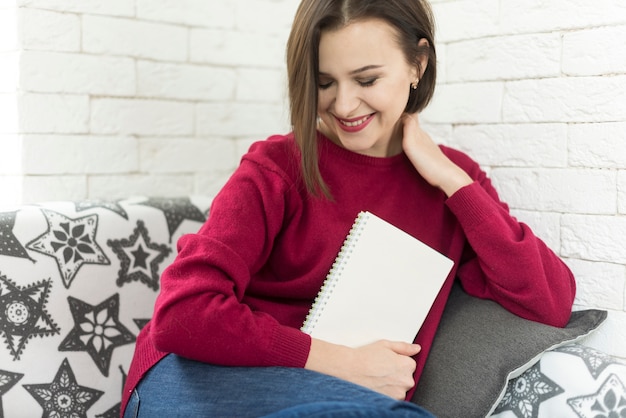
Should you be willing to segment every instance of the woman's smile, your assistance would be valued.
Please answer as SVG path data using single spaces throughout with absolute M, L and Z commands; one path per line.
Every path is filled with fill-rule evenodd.
M 350 119 L 346 119 L 340 118 L 335 116 L 335 119 L 339 122 L 339 126 L 345 131 L 351 133 L 360 131 L 366 128 L 373 119 L 376 113 L 373 113 L 368 115 Z

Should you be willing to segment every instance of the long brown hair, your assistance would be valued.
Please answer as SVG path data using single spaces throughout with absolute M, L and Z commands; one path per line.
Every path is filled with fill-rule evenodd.
M 308 191 L 314 195 L 323 195 L 330 198 L 330 193 L 320 173 L 318 162 L 317 141 L 317 111 L 319 76 L 319 46 L 321 34 L 324 30 L 338 29 L 354 21 L 374 18 L 385 21 L 397 30 L 398 43 L 409 63 L 419 66 L 421 57 L 428 55 L 428 64 L 422 76 L 417 90 L 411 90 L 405 112 L 410 113 L 421 111 L 431 99 L 434 92 L 436 77 L 436 56 L 434 44 L 434 20 L 430 6 L 426 0 L 302 0 L 297 10 L 287 45 L 287 66 L 291 124 L 296 141 L 300 149 L 303 178 Z M 428 45 L 417 46 L 420 39 L 427 39 Z

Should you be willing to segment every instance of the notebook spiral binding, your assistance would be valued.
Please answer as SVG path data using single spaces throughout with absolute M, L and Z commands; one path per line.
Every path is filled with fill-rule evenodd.
M 323 284 L 315 299 L 313 304 L 301 328 L 304 333 L 310 333 L 315 329 L 319 316 L 330 298 L 339 278 L 341 277 L 345 264 L 350 257 L 354 246 L 357 241 L 363 227 L 369 217 L 368 213 L 362 211 L 358 215 L 353 224 Z

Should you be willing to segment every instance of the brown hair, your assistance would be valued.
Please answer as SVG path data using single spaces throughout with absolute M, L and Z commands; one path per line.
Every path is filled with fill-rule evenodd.
M 434 92 L 436 76 L 436 56 L 434 44 L 434 21 L 431 9 L 426 0 L 302 0 L 297 10 L 287 45 L 287 67 L 291 122 L 296 141 L 301 151 L 301 161 L 304 181 L 308 191 L 314 195 L 322 194 L 330 198 L 330 193 L 320 174 L 318 163 L 317 140 L 317 118 L 319 58 L 319 44 L 322 31 L 338 29 L 354 21 L 374 18 L 383 20 L 395 28 L 398 35 L 398 43 L 409 63 L 420 66 L 419 57 L 428 56 L 428 65 L 422 76 L 417 90 L 411 90 L 405 111 L 410 114 L 420 111 L 428 104 Z M 427 39 L 428 46 L 418 46 L 419 39 Z

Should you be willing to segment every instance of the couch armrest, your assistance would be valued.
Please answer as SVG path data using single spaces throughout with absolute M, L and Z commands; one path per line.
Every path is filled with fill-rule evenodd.
M 158 292 L 160 272 L 175 258 L 177 240 L 183 234 L 197 231 L 204 221 L 210 204 L 209 198 L 136 198 L 114 201 L 52 202 L 23 206 L 0 213 L 0 383 L 0 415 L 15 417 L 44 415 L 49 416 L 64 409 L 65 413 L 76 412 L 78 416 L 114 416 L 119 407 L 123 382 L 133 354 L 135 340 L 139 330 L 151 318 L 154 301 Z M 76 391 L 61 391 L 64 385 L 75 385 Z

